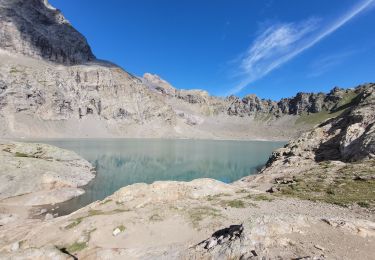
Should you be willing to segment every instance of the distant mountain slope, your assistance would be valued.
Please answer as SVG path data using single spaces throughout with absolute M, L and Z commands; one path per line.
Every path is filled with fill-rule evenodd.
M 153 90 L 159 93 L 169 97 L 177 98 L 192 104 L 205 104 L 217 107 L 211 110 L 218 112 L 240 117 L 256 115 L 257 113 L 266 114 L 276 117 L 280 117 L 284 115 L 303 115 L 323 112 L 325 111 L 332 112 L 340 110 L 341 106 L 351 102 L 351 100 L 357 95 L 359 91 L 354 89 L 344 89 L 337 87 L 333 88 L 328 94 L 322 93 L 306 93 L 300 92 L 295 97 L 289 98 L 284 98 L 277 102 L 269 99 L 261 99 L 255 95 L 251 94 L 241 98 L 232 95 L 224 99 L 210 96 L 206 91 L 198 90 L 180 90 L 173 87 L 169 83 L 158 76 L 146 73 L 143 78 L 143 82 Z

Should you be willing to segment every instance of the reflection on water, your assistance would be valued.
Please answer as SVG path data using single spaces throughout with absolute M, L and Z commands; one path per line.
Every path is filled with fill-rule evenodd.
M 142 182 L 149 183 L 160 180 L 167 180 L 188 181 L 198 178 L 211 178 L 225 182 L 232 182 L 253 173 L 265 163 L 273 150 L 282 146 L 284 142 L 234 141 L 190 140 L 131 139 L 89 139 L 59 140 L 50 139 L 46 140 L 32 140 L 40 142 L 47 143 L 76 152 L 84 158 L 91 162 L 97 171 L 97 176 L 86 188 L 85 194 L 61 205 L 62 211 L 70 212 L 97 200 L 101 200 L 126 185 Z

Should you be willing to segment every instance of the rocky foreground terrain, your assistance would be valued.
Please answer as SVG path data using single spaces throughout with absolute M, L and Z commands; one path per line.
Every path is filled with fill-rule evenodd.
M 27 216 L 34 205 L 44 205 L 53 204 L 65 201 L 83 194 L 84 190 L 81 187 L 86 185 L 95 177 L 93 168 L 90 163 L 80 157 L 75 153 L 45 144 L 34 144 L 4 141 L 0 141 L 0 220 L 0 224 Z
M 84 36 L 74 29 L 59 11 L 43 0 L 0 0 L 0 137 L 145 137 L 232 139 L 261 139 L 286 140 L 311 127 L 322 118 L 328 118 L 341 111 L 342 106 L 350 102 L 358 93 L 354 90 L 335 88 L 329 93 L 300 93 L 292 98 L 286 98 L 279 101 L 263 100 L 251 94 L 242 98 L 232 96 L 225 98 L 214 97 L 201 90 L 178 90 L 156 75 L 146 74 L 142 77 L 134 76 L 112 63 L 96 59 Z
M 291 141 L 284 147 L 274 152 L 264 169 L 257 176 L 250 176 L 232 184 L 225 184 L 211 179 L 200 179 L 189 182 L 156 182 L 150 185 L 140 183 L 125 187 L 103 200 L 95 202 L 69 215 L 53 218 L 52 212 L 59 212 L 56 205 L 45 210 L 46 206 L 30 208 L 27 214 L 20 214 L 10 207 L 0 218 L 0 258 L 7 259 L 375 259 L 375 145 L 374 121 L 375 93 L 373 84 L 363 87 L 351 106 L 341 115 L 323 122 L 312 130 Z

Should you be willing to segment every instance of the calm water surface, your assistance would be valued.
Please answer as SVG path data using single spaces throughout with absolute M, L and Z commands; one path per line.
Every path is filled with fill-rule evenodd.
M 70 212 L 97 200 L 101 200 L 123 187 L 130 184 L 142 182 L 147 183 L 162 180 L 188 181 L 198 178 L 212 178 L 227 183 L 235 181 L 243 177 L 254 173 L 264 165 L 272 151 L 284 145 L 284 142 L 242 141 L 185 140 L 136 139 L 58 139 L 50 139 L 46 140 L 33 140 L 33 142 L 39 142 L 51 144 L 62 148 L 74 151 L 90 162 L 96 168 L 97 176 L 85 189 L 85 194 L 68 202 L 61 204 L 62 211 Z

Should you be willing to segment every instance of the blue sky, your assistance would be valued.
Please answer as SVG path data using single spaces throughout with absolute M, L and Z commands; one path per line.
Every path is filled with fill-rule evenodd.
M 261 1 L 239 0 L 108 0 L 50 0 L 51 4 L 60 9 L 75 28 L 85 35 L 95 54 L 98 58 L 112 61 L 135 75 L 142 75 L 146 72 L 158 74 L 177 88 L 192 89 L 196 88 L 208 90 L 213 95 L 224 96 L 230 94 L 243 95 L 254 93 L 263 98 L 277 99 L 294 95 L 300 91 L 310 92 L 327 91 L 335 86 L 350 87 L 366 82 L 375 82 L 375 0 L 291 0 L 285 1 L 267 0 Z

